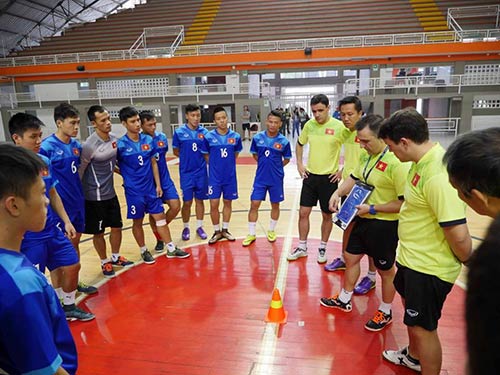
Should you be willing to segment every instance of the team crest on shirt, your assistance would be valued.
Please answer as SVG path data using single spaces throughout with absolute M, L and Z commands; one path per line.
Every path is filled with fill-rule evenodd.
M 228 138 L 228 144 L 235 144 L 236 141 L 235 138 Z
M 161 148 L 165 147 L 165 142 L 160 140 L 160 141 L 157 142 L 157 146 Z
M 329 135 L 333 135 L 335 134 L 335 130 L 330 128 L 326 128 L 325 130 L 325 134 Z
M 142 143 L 141 148 L 143 151 L 147 151 L 150 150 L 150 146 L 147 144 L 143 144 Z
M 79 148 L 73 148 L 73 153 L 75 156 L 79 156 L 80 154 L 79 150 L 77 149 Z
M 199 140 L 200 139 L 204 139 L 204 135 L 200 133 L 198 135 Z
M 273 144 L 273 147 L 278 150 L 281 150 L 282 148 L 282 144 L 281 144 L 277 142 Z
M 113 149 L 117 148 L 117 142 L 115 141 L 111 143 L 113 144 L 112 145 Z
M 411 182 L 414 187 L 416 187 L 420 179 L 420 175 L 417 174 L 419 173 L 416 173 L 413 178 Z
M 354 140 L 354 142 L 359 144 L 360 142 L 359 138 L 356 136 Z
M 384 161 L 379 161 L 376 166 L 376 170 L 377 169 L 383 172 L 385 171 L 387 167 L 387 163 L 383 162 Z

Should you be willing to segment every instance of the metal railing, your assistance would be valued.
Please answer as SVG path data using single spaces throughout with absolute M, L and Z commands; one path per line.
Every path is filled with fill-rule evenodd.
M 69 92 L 63 92 L 60 97 L 53 97 L 49 98 L 31 93 L 18 93 L 0 94 L 0 106 L 5 107 L 16 108 L 19 103 L 37 103 L 41 108 L 44 102 L 63 101 L 71 102 L 76 101 L 93 100 L 101 104 L 102 100 L 113 99 L 124 99 L 129 100 L 132 105 L 135 99 L 144 98 L 161 98 L 164 104 L 168 97 L 189 96 L 195 96 L 198 102 L 201 96 L 247 94 L 251 93 L 250 84 L 246 83 L 240 83 L 237 87 L 227 84 L 213 84 L 172 86 L 153 86 L 143 89 L 132 88 L 128 89 L 124 88 L 113 90 L 108 89 L 104 90 L 93 89 L 91 90 L 80 90 Z M 270 85 L 267 81 L 259 84 L 259 97 L 267 97 Z
M 447 24 L 448 28 L 455 30 L 457 32 L 462 32 L 463 29 L 457 19 L 473 18 L 478 17 L 495 17 L 495 27 L 498 28 L 499 26 L 500 10 L 500 5 L 487 5 L 485 6 L 477 6 L 461 7 L 449 8 L 447 14 Z
M 144 28 L 143 32 L 128 50 L 128 55 L 137 58 L 168 57 L 172 57 L 178 47 L 184 40 L 184 25 L 177 25 L 175 26 L 168 26 Z M 171 37 L 176 36 L 169 46 L 159 47 L 161 54 L 152 54 L 150 49 L 154 50 L 159 48 L 148 48 L 148 40 L 154 40 L 154 38 Z
M 388 79 L 381 78 L 351 79 L 346 80 L 344 87 L 344 93 L 348 95 L 358 94 L 359 95 L 371 95 L 375 96 L 377 90 L 381 90 L 392 89 L 390 90 L 404 89 L 408 94 L 413 92 L 416 96 L 421 88 L 432 87 L 438 88 L 449 87 L 456 87 L 460 94 L 463 86 L 481 86 L 500 85 L 500 74 L 496 73 L 476 73 L 474 74 L 450 75 L 445 77 L 431 76 L 417 76 L 395 77 Z
M 455 137 L 458 132 L 459 123 L 461 118 L 449 118 L 427 118 L 426 120 L 428 124 L 428 128 L 430 133 L 453 133 Z
M 244 42 L 224 44 L 217 44 L 186 46 L 179 46 L 174 52 L 171 47 L 151 48 L 138 48 L 133 51 L 127 50 L 122 50 L 45 55 L 4 58 L 0 59 L 0 67 L 7 67 L 71 63 L 142 59 L 149 57 L 158 57 L 198 56 L 243 53 L 303 50 L 307 48 L 322 49 L 385 46 L 397 46 L 413 44 L 427 44 L 450 43 L 482 41 L 493 41 L 500 40 L 500 29 L 484 29 L 482 30 L 472 30 L 431 32 L 358 36 L 354 36 L 308 39 L 286 40 L 254 42 Z

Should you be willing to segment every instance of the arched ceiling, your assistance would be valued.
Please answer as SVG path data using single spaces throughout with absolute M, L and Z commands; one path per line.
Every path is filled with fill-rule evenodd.
M 0 0 L 0 57 L 8 56 L 16 51 L 38 45 L 42 39 L 60 34 L 65 29 L 80 23 L 91 22 L 115 12 L 125 7 L 133 6 L 136 1 L 132 0 Z

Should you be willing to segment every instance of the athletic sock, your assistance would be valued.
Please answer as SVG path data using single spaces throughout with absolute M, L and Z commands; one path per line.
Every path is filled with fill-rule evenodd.
M 327 243 L 326 241 L 321 241 L 320 244 L 319 248 L 322 249 L 326 249 Z
M 148 246 L 144 246 L 140 247 L 140 250 L 141 254 L 142 254 L 148 250 L 147 247 Z
M 255 236 L 256 234 L 256 222 L 249 222 L 248 225 L 249 230 L 249 234 Z
M 277 220 L 275 220 L 271 219 L 270 222 L 269 229 L 270 231 L 274 231 L 277 224 Z
M 299 248 L 303 250 L 307 250 L 307 240 L 299 240 L 298 248 Z
M 114 262 L 118 261 L 119 257 L 120 257 L 119 253 L 112 253 L 111 260 Z
M 199 228 L 203 226 L 203 220 L 197 220 L 197 228 Z
M 376 280 L 376 272 L 369 271 L 367 272 L 367 276 L 371 281 L 375 282 Z
M 380 304 L 379 309 L 381 311 L 390 316 L 391 312 L 392 303 L 384 303 L 383 300 Z
M 222 229 L 224 230 L 228 230 L 229 222 L 223 222 L 222 225 Z
M 354 291 L 348 292 L 343 288 L 342 288 L 341 292 L 338 298 L 343 303 L 347 303 L 351 300 L 353 292 Z

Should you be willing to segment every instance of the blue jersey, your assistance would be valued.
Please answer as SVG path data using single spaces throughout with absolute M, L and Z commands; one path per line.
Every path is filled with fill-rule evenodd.
M 37 375 L 54 374 L 61 365 L 70 374 L 75 374 L 77 369 L 77 354 L 76 347 L 59 300 L 44 276 L 37 270 L 33 266 L 23 254 L 0 248 L 0 322 L 0 368 L 11 374 L 30 374 Z
M 242 146 L 241 136 L 237 133 L 231 130 L 230 130 L 224 135 L 219 134 L 216 129 L 214 129 L 206 134 L 204 143 L 202 146 L 202 154 L 209 154 L 209 185 L 222 185 L 236 182 L 236 155 L 234 154 L 241 152 Z
M 57 215 L 49 205 L 47 208 L 47 218 L 45 226 L 43 230 L 39 232 L 33 232 L 27 231 L 24 235 L 24 240 L 44 239 L 53 237 L 53 230 L 57 230 L 56 225 L 59 220 Z M 51 163 L 49 159 L 45 155 L 37 154 L 47 166 L 42 170 L 42 177 L 45 183 L 46 191 L 46 196 L 50 199 L 49 191 L 58 184 L 58 180 L 54 178 Z
M 167 166 L 166 155 L 168 148 L 168 142 L 167 138 L 165 134 L 161 132 L 155 132 L 155 136 L 153 139 L 155 157 L 157 161 L 159 173 L 161 184 L 162 189 L 163 189 L 171 185 L 171 179 L 169 171 Z
M 201 125 L 195 130 L 191 129 L 185 124 L 175 130 L 172 143 L 173 147 L 179 149 L 179 170 L 181 183 L 181 187 L 190 179 L 195 176 L 203 175 L 207 173 L 206 166 L 206 162 L 201 152 L 201 148 L 204 142 L 204 138 L 208 131 Z
M 123 180 L 125 189 L 127 194 L 136 194 L 141 196 L 152 195 L 156 196 L 156 189 L 152 171 L 151 160 L 155 155 L 153 140 L 151 136 L 141 133 L 137 142 L 132 140 L 126 134 L 118 140 L 117 160 Z
M 67 144 L 60 140 L 54 134 L 44 139 L 41 145 L 40 153 L 48 157 L 51 163 L 53 176 L 60 182 L 55 186 L 59 194 L 66 210 L 71 217 L 73 212 L 84 212 L 84 198 L 82 184 L 78 173 L 78 169 L 80 165 L 80 157 L 82 149 L 81 145 L 77 140 L 73 139 Z
M 291 159 L 292 155 L 289 141 L 283 135 L 279 134 L 274 137 L 269 137 L 266 130 L 258 133 L 253 137 L 250 149 L 251 154 L 257 154 L 258 158 L 258 164 L 255 179 L 255 183 L 262 186 L 271 186 L 277 184 L 282 184 L 284 176 L 283 159 Z

